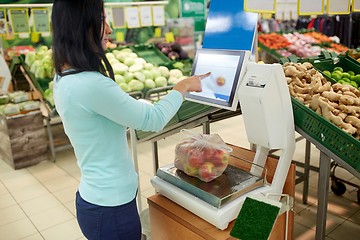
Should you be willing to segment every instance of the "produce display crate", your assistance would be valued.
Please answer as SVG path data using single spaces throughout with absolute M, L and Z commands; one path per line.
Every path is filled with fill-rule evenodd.
M 155 64 L 159 66 L 164 66 L 172 62 L 171 61 L 167 56 L 166 56 L 152 43 L 150 44 L 146 44 L 132 45 L 131 48 L 139 57 L 144 58 L 147 62 Z
M 335 125 L 304 105 L 293 97 L 291 97 L 292 104 L 295 124 L 306 133 L 320 143 L 329 150 L 340 158 L 346 162 L 357 171 L 360 172 L 360 141 L 356 139 L 350 135 L 346 133 Z

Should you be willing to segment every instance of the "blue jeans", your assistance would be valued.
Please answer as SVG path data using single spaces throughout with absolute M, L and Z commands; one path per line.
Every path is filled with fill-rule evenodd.
M 76 206 L 78 223 L 82 232 L 87 239 L 92 240 L 141 240 L 141 225 L 136 203 L 136 197 L 130 202 L 119 206 L 107 207 L 92 204 L 86 201 L 80 196 L 79 192 L 76 193 Z

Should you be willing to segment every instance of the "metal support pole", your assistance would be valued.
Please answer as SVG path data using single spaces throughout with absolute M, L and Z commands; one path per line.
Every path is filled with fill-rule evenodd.
M 135 170 L 138 175 L 138 182 L 139 180 L 138 187 L 138 192 L 137 196 L 138 204 L 138 209 L 141 214 L 142 210 L 141 194 L 140 183 L 138 164 L 137 151 L 137 147 L 135 129 L 131 128 L 130 128 L 130 136 L 131 148 L 131 152 L 133 160 Z
M 156 174 L 156 172 L 159 167 L 158 149 L 158 146 L 157 141 L 153 141 L 152 144 L 153 159 L 154 169 L 154 177 Z
M 310 161 L 311 143 L 307 140 L 306 139 L 305 156 L 304 172 L 304 176 L 303 197 L 303 203 L 306 204 L 307 204 L 308 195 L 309 181 L 310 162 Z
M 210 123 L 211 122 L 207 121 L 202 124 L 203 128 L 203 134 L 210 134 Z
M 315 239 L 318 240 L 325 240 L 326 228 L 327 209 L 328 201 L 329 182 L 330 176 L 330 159 L 325 153 L 321 152 L 320 153 L 320 167 L 318 185 L 318 205 L 317 209 L 316 230 L 316 235 Z

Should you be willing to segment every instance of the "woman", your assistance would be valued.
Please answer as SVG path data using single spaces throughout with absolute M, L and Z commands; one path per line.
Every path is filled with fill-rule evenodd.
M 138 177 L 134 169 L 127 143 L 126 132 L 127 127 L 149 131 L 160 131 L 177 111 L 182 103 L 184 95 L 187 91 L 201 91 L 201 84 L 200 80 L 208 75 L 195 76 L 185 79 L 177 84 L 164 98 L 154 105 L 150 105 L 136 100 L 121 90 L 114 81 L 114 75 L 111 67 L 104 54 L 109 35 L 112 31 L 106 20 L 103 0 L 55 0 L 52 12 L 54 65 L 56 72 L 54 80 L 54 96 L 56 108 L 62 120 L 65 131 L 71 142 L 82 174 L 76 198 L 77 219 L 83 234 L 89 239 L 141 239 L 141 228 L 135 200 L 137 192 Z

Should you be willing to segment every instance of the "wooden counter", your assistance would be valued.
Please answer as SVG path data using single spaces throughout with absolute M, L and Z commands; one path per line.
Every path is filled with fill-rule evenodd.
M 234 224 L 235 220 L 229 223 L 228 228 L 222 231 L 217 228 L 196 215 L 192 213 L 170 200 L 158 194 L 156 194 L 148 198 L 151 228 L 151 236 L 152 240 L 191 240 L 195 239 L 218 240 L 229 240 L 234 239 L 229 234 Z M 286 214 L 284 213 L 277 218 L 269 239 L 276 240 L 285 239 L 285 226 Z M 293 197 L 295 193 L 295 164 L 291 164 L 289 172 L 285 183 L 283 192 Z M 256 152 L 250 150 L 230 145 L 233 149 L 232 155 L 242 158 L 249 161 L 253 161 Z M 272 182 L 278 159 L 268 157 L 265 166 L 268 170 L 267 181 Z M 251 166 L 250 164 L 233 157 L 231 157 L 229 163 L 230 164 L 243 169 L 249 170 Z M 294 212 L 290 211 L 289 214 L 289 223 L 288 238 L 289 240 L 293 239 Z

